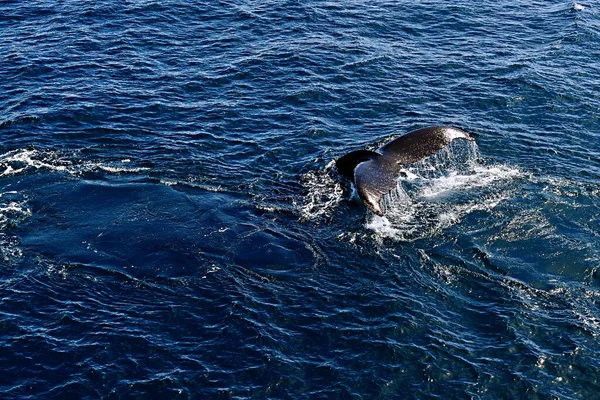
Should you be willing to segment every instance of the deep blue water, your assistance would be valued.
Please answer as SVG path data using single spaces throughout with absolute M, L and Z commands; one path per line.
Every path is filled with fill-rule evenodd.
M 237 398 L 600 399 L 600 20 L 597 1 L 576 4 L 571 1 L 219 1 L 1 1 L 0 7 L 0 397 L 24 399 Z M 408 169 L 397 192 L 386 198 L 386 218 L 370 215 L 332 166 L 332 160 L 354 149 L 371 148 L 411 130 L 441 123 L 460 127 L 476 136 L 477 146 L 457 145 Z

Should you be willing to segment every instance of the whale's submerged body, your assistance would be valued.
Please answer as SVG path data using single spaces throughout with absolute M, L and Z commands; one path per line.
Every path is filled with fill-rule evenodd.
M 351 152 L 336 160 L 336 167 L 341 174 L 349 179 L 353 180 L 359 196 L 368 208 L 377 215 L 382 216 L 383 212 L 379 204 L 382 196 L 395 188 L 398 177 L 404 164 L 414 163 L 435 153 L 449 144 L 456 139 L 474 140 L 469 134 L 460 129 L 452 127 L 441 126 L 421 129 L 406 134 L 384 145 L 375 151 L 359 150 Z

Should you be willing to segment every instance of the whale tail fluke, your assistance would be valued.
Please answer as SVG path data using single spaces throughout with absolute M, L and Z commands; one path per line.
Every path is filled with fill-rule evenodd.
M 422 129 L 411 132 L 396 139 L 379 148 L 377 152 L 361 150 L 351 152 L 336 160 L 336 166 L 339 172 L 348 179 L 353 180 L 360 198 L 371 211 L 382 217 L 383 212 L 379 203 L 382 196 L 396 187 L 397 179 L 403 164 L 411 164 L 432 155 L 446 146 L 456 139 L 474 140 L 469 134 L 457 128 L 442 126 Z

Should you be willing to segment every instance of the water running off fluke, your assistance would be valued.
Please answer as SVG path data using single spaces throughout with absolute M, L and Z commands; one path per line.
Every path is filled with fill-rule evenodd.
M 420 238 L 433 236 L 461 221 L 464 216 L 475 211 L 490 211 L 502 201 L 510 198 L 512 192 L 507 182 L 523 174 L 518 169 L 504 165 L 485 164 L 480 158 L 476 142 L 457 141 L 433 155 L 415 163 L 407 165 L 399 178 L 395 189 L 382 197 L 381 206 L 384 211 L 384 216 L 370 215 L 367 219 L 366 227 L 374 231 L 380 237 L 386 237 L 398 240 L 415 240 Z

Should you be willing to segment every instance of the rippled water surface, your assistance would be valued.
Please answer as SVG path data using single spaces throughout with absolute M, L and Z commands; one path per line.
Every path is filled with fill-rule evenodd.
M 547 1 L 342 1 L 146 1 L 52 2 L 43 0 L 0 2 L 0 391 L 3 398 L 241 398 L 598 399 L 600 348 L 600 21 L 597 2 Z M 406 169 L 393 192 L 384 198 L 385 218 L 368 213 L 331 162 L 351 150 L 376 147 L 409 130 L 441 124 L 460 127 L 474 135 L 477 144 L 458 143 Z

